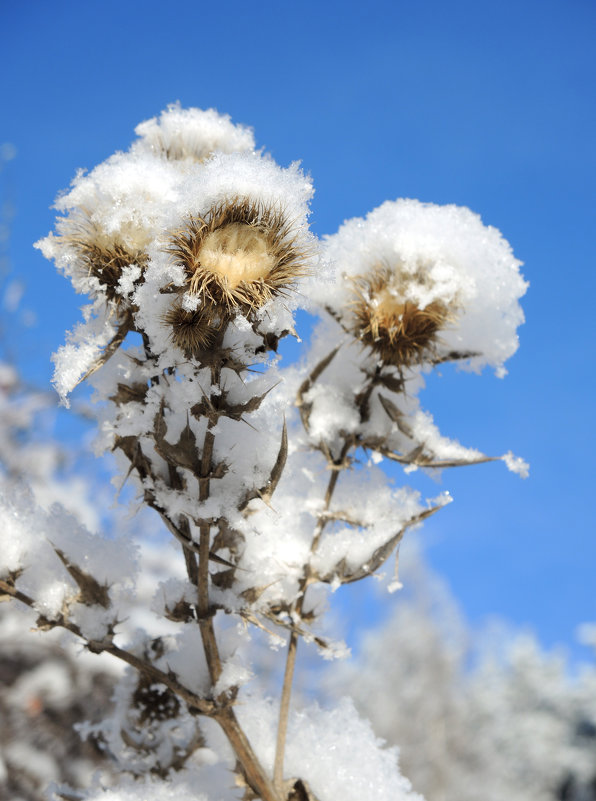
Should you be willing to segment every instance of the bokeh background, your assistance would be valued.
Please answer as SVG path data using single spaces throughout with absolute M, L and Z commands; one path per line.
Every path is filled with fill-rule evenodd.
M 577 659 L 588 654 L 574 641 L 577 623 L 596 620 L 596 543 L 593 506 L 594 464 L 594 258 L 596 142 L 596 6 L 592 0 L 429 0 L 358 3 L 351 0 L 265 2 L 165 0 L 29 0 L 19 3 L 0 1 L 1 148 L 3 309 L 2 346 L 5 358 L 15 359 L 28 381 L 47 388 L 51 378 L 50 357 L 79 318 L 82 301 L 31 245 L 53 227 L 52 201 L 81 167 L 89 169 L 132 141 L 134 127 L 178 99 L 183 106 L 212 107 L 255 129 L 257 142 L 284 166 L 299 159 L 316 184 L 311 223 L 316 234 L 334 233 L 345 218 L 364 215 L 385 200 L 403 197 L 468 206 L 509 240 L 531 285 L 523 302 L 527 321 L 520 331 L 520 346 L 503 381 L 488 372 L 479 377 L 447 368 L 429 379 L 421 400 L 445 434 L 496 456 L 510 449 L 531 463 L 531 477 L 523 482 L 498 463 L 444 472 L 439 488 L 428 476 L 415 477 L 422 491 L 432 496 L 448 488 L 456 502 L 409 536 L 420 544 L 430 564 L 447 580 L 471 625 L 478 626 L 494 615 L 536 631 L 545 647 L 564 642 Z M 398 595 L 379 603 L 370 584 L 340 597 L 356 629 L 382 617 Z M 62 436 L 76 438 L 80 429 L 64 425 Z M 300 320 L 307 336 L 311 321 L 305 316 Z

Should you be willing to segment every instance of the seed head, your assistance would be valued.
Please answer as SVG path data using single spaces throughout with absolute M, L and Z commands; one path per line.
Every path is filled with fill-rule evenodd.
M 71 232 L 61 237 L 64 244 L 73 248 L 77 254 L 87 276 L 92 276 L 97 279 L 108 299 L 117 303 L 121 303 L 122 297 L 117 290 L 124 268 L 131 265 L 137 264 L 143 272 L 148 262 L 148 258 L 140 238 L 136 237 L 139 241 L 132 246 L 116 238 L 108 236 L 89 220 L 86 218 L 70 225 Z
M 428 353 L 433 351 L 438 341 L 438 332 L 454 317 L 447 305 L 439 300 L 433 300 L 424 306 L 406 296 L 407 289 L 417 277 L 398 269 L 393 270 L 385 266 L 376 266 L 369 274 L 352 278 L 354 299 L 351 304 L 352 313 L 350 327 L 355 336 L 377 353 L 385 363 L 399 366 L 421 362 Z
M 191 217 L 186 227 L 173 235 L 168 249 L 175 261 L 184 268 L 187 280 L 184 289 L 189 295 L 200 297 L 201 307 L 217 316 L 232 317 L 239 312 L 248 317 L 274 297 L 287 292 L 299 277 L 305 273 L 305 262 L 308 254 L 296 245 L 296 235 L 282 210 L 246 199 L 237 199 L 214 207 L 203 217 Z

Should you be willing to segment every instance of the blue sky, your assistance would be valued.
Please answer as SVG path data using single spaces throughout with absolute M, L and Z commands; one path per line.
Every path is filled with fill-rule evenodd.
M 594 262 L 596 102 L 596 7 L 591 0 L 463 0 L 371 1 L 368 7 L 352 2 L 172 2 L 30 0 L 26 3 L 1 3 L 0 62 L 2 113 L 0 141 L 13 143 L 18 155 L 2 172 L 4 197 L 14 204 L 9 255 L 14 275 L 26 283 L 25 306 L 35 312 L 38 324 L 26 332 L 7 325 L 4 331 L 27 376 L 46 385 L 52 372 L 49 357 L 78 318 L 81 300 L 30 245 L 52 227 L 51 203 L 80 167 L 90 168 L 131 142 L 135 125 L 178 99 L 184 106 L 213 107 L 254 128 L 257 140 L 284 166 L 298 158 L 314 179 L 313 228 L 316 234 L 333 233 L 345 218 L 365 214 L 386 199 L 404 197 L 469 206 L 509 239 L 531 285 L 523 305 L 528 319 L 520 332 L 521 346 L 503 382 L 488 373 L 480 377 L 447 369 L 430 381 L 422 399 L 445 434 L 495 455 L 511 449 L 532 463 L 531 478 L 523 482 L 497 464 L 445 472 L 440 489 L 449 489 L 457 501 L 413 535 L 424 545 L 429 561 L 448 581 L 473 624 L 495 614 L 536 630 L 545 644 L 572 643 L 576 623 L 596 619 L 596 536 L 591 505 L 594 468 Z M 438 488 L 422 477 L 421 488 L 434 495 Z

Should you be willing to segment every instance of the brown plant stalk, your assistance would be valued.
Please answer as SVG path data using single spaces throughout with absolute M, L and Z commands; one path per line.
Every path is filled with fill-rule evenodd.
M 286 659 L 280 704 L 274 766 L 274 785 L 280 791 L 283 786 L 283 768 L 292 689 L 299 636 L 299 632 L 294 629 L 290 635 Z M 313 534 L 310 551 L 312 556 L 316 551 L 326 526 L 331 519 L 328 513 L 341 471 L 345 470 L 349 465 L 349 455 L 351 450 L 357 448 L 359 443 L 355 436 L 344 437 L 344 443 L 338 457 L 334 459 L 328 448 L 321 442 L 318 447 L 324 454 L 331 472 L 324 497 L 323 509 L 318 518 Z M 303 413 L 303 397 L 337 354 L 339 348 L 335 348 L 318 364 L 300 388 L 297 401 L 304 426 L 308 431 L 308 415 Z M 368 405 L 381 368 L 377 366 L 374 375 L 370 376 L 358 399 L 358 403 L 361 419 L 368 417 Z M 298 616 L 302 616 L 307 588 L 312 578 L 308 563 L 300 582 L 297 599 L 293 610 Z

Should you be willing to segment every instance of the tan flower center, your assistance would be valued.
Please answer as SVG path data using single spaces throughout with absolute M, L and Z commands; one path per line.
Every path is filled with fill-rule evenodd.
M 197 253 L 198 261 L 203 268 L 218 274 L 226 279 L 229 288 L 235 288 L 242 282 L 252 282 L 267 278 L 275 265 L 275 257 L 268 252 L 266 235 L 253 226 L 243 223 L 232 223 L 213 231 L 206 236 Z
M 370 306 L 370 327 L 374 337 L 379 336 L 379 330 L 390 332 L 399 327 L 406 309 L 406 303 L 400 300 L 386 288 L 376 296 Z

